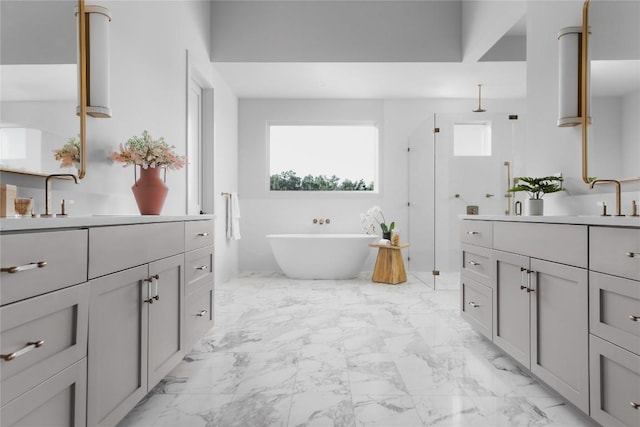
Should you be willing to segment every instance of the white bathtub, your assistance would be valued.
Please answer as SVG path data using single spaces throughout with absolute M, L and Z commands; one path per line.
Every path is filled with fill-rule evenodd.
M 285 275 L 291 278 L 300 279 L 348 279 L 357 277 L 371 249 L 368 244 L 377 241 L 380 237 L 363 234 L 275 234 L 266 236 L 271 246 L 275 259 Z

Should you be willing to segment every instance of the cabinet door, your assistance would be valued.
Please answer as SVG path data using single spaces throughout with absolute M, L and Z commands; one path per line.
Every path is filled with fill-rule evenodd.
M 591 417 L 606 427 L 635 427 L 640 425 L 640 367 L 640 356 L 634 354 L 595 336 L 591 335 L 590 340 L 591 408 Z
M 0 360 L 0 401 L 3 405 L 50 377 L 81 359 L 86 358 L 89 296 L 89 283 L 67 288 L 5 306 L 0 309 L 0 353 L 7 355 L 16 352 L 16 357 L 11 360 Z
M 531 372 L 556 390 L 585 413 L 589 412 L 588 353 L 588 270 L 550 262 L 531 259 L 531 275 L 533 292 L 531 292 Z
M 185 311 L 185 347 L 188 352 L 204 334 L 213 327 L 213 284 L 209 283 L 206 287 L 198 289 L 198 291 L 186 296 Z
M 149 313 L 149 339 L 148 366 L 148 390 L 150 390 L 179 363 L 185 353 L 184 348 L 184 297 L 183 281 L 184 273 L 184 255 L 178 255 L 151 263 L 149 267 L 149 276 L 155 279 L 147 285 L 151 288 L 152 296 L 159 297 L 148 305 Z
M 461 274 L 461 317 L 471 324 L 473 328 L 485 336 L 492 341 L 492 317 L 493 313 L 492 306 L 492 289 L 471 279 L 464 274 Z
M 88 426 L 113 426 L 124 417 L 147 392 L 147 334 L 148 322 L 147 283 L 143 281 L 148 277 L 148 267 L 145 265 L 102 277 L 91 281 L 89 327 L 87 409 Z
M 494 256 L 496 287 L 494 294 L 494 324 L 493 342 L 519 362 L 529 369 L 530 363 L 530 312 L 529 293 L 522 286 L 528 287 L 528 278 L 526 272 L 529 267 L 529 258 L 514 254 L 495 251 Z
M 87 372 L 86 357 L 77 362 L 3 406 L 0 410 L 0 424 L 4 427 L 63 426 L 76 427 L 86 427 L 86 378 Z

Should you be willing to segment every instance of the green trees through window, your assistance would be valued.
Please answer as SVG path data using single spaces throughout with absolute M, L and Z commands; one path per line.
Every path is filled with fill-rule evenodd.
M 296 172 L 291 170 L 270 176 L 270 189 L 273 191 L 374 191 L 374 182 L 366 183 L 363 178 L 353 182 L 349 179 L 342 180 L 334 175 L 329 178 L 323 175 L 314 176 L 310 175 L 301 178 L 296 175 Z

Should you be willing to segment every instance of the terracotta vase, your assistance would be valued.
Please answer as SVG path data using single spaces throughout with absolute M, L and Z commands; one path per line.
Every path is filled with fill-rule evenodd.
M 132 187 L 132 190 L 138 206 L 139 210 L 142 215 L 159 215 L 163 207 L 169 189 L 160 176 L 161 168 L 140 168 L 140 177 Z

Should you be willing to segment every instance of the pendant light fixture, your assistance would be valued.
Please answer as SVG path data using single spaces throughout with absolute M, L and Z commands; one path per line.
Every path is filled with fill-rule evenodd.
M 482 84 L 478 84 L 478 108 L 471 111 L 476 112 L 486 112 L 486 109 L 483 109 L 481 105 L 481 90 Z
M 582 58 L 581 40 L 582 34 L 582 27 L 565 27 L 558 33 L 559 47 L 559 73 L 558 119 L 557 123 L 559 127 L 570 127 L 580 125 L 582 118 L 580 88 L 581 82 L 580 65 Z
M 84 9 L 86 56 L 86 115 L 97 118 L 109 118 L 113 115 L 110 106 L 110 45 L 109 24 L 111 20 L 111 14 L 108 8 L 96 5 L 87 5 Z

